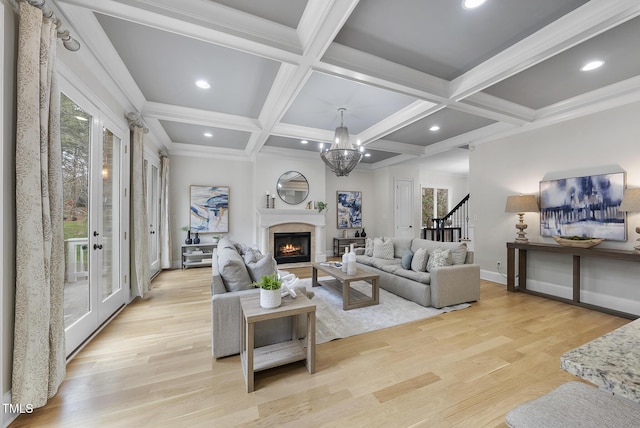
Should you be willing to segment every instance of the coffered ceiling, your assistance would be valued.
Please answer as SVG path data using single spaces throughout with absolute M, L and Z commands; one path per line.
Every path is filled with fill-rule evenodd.
M 156 140 L 172 154 L 249 158 L 260 152 L 285 156 L 318 157 L 321 143 L 329 144 L 340 121 L 339 108 L 346 108 L 344 119 L 354 141 L 359 140 L 369 155 L 358 168 L 372 169 L 414 160 L 439 158 L 455 169 L 469 147 L 499 137 L 554 123 L 640 99 L 640 3 L 636 0 L 488 0 L 477 9 L 465 9 L 459 0 L 167 0 L 55 0 L 58 7 L 83 44 L 80 54 L 92 57 L 117 84 L 126 104 L 141 113 Z M 594 71 L 580 71 L 581 66 L 597 58 L 605 64 Z M 203 79 L 212 86 L 208 89 L 199 89 L 194 82 Z

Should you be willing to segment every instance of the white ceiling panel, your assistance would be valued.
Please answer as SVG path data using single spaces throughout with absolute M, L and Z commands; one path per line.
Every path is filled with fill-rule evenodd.
M 453 79 L 506 48 L 530 35 L 579 6 L 585 4 L 588 0 L 538 0 L 532 1 L 492 0 L 475 10 L 464 10 L 461 6 L 462 0 L 367 0 L 360 2 L 336 38 L 336 42 L 447 80 Z
M 160 122 L 173 143 L 191 144 L 201 146 L 235 149 L 244 150 L 251 134 L 247 132 L 221 128 L 181 123 L 161 120 Z M 204 134 L 212 134 L 208 137 Z
M 257 118 L 279 68 L 280 63 L 223 47 L 100 14 L 96 14 L 98 20 L 137 84 L 148 101 L 215 111 Z M 195 86 L 195 80 L 206 79 L 212 87 L 207 90 L 202 90 Z
M 434 157 L 458 174 L 468 146 L 569 119 L 640 100 L 640 56 L 636 55 L 640 31 L 640 0 L 488 0 L 474 11 L 462 8 L 462 0 L 260 0 L 182 0 L 178 3 L 167 0 L 52 0 L 58 4 L 85 49 L 97 59 L 99 74 L 109 76 L 122 93 L 117 97 L 138 108 L 145 119 L 158 125 L 150 127 L 169 153 L 192 152 L 237 149 L 237 156 L 249 158 L 260 151 L 296 156 L 317 156 L 319 141 L 329 141 L 340 122 L 339 108 L 346 108 L 344 122 L 354 139 L 360 139 L 371 156 L 362 161 L 369 170 L 404 162 L 425 162 Z M 588 74 L 577 71 L 586 59 L 604 59 L 605 66 Z M 206 91 L 196 88 L 195 80 L 207 79 L 212 87 Z M 437 132 L 428 131 L 433 124 L 441 127 Z M 442 154 L 450 152 L 455 161 Z M 214 137 L 203 137 L 208 130 Z M 309 145 L 299 144 L 306 137 Z
M 218 3 L 250 14 L 259 17 L 293 28 L 297 27 L 301 17 L 307 5 L 307 0 L 297 0 L 293 1 L 289 0 L 217 0 L 213 3 Z
M 640 55 L 628 49 L 636 44 L 640 46 L 640 18 L 635 18 L 610 30 L 524 71 L 484 90 L 490 94 L 535 109 L 539 109 L 575 96 L 624 80 L 640 75 Z M 580 68 L 588 62 L 598 59 L 606 62 L 600 69 L 587 72 L 580 71 Z
M 385 140 L 388 140 L 417 145 L 426 146 L 464 134 L 495 123 L 495 121 L 481 117 L 450 109 L 443 109 L 384 137 Z M 429 129 L 435 126 L 440 128 L 436 130 Z
M 357 134 L 414 102 L 415 98 L 346 79 L 315 72 L 310 77 L 282 119 L 282 123 L 332 130 L 340 125 L 340 117 L 339 108 L 347 108 L 344 117 L 344 123 L 352 134 Z

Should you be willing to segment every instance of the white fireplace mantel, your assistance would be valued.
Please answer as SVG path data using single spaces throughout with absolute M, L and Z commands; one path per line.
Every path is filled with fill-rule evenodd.
M 325 213 L 320 213 L 316 210 L 296 209 L 275 209 L 259 208 L 257 209 L 259 232 L 259 244 L 261 252 L 266 253 L 270 251 L 268 247 L 269 241 L 269 228 L 276 225 L 291 223 L 301 223 L 313 225 L 315 229 L 314 239 L 315 255 L 315 262 L 321 262 L 326 261 L 325 244 L 324 230 L 325 224 Z

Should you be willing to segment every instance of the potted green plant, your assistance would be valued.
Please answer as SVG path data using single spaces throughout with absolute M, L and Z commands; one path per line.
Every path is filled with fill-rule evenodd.
M 318 212 L 322 212 L 327 206 L 327 204 L 325 202 L 319 201 L 318 200 L 317 205 Z
M 260 306 L 267 309 L 279 307 L 281 304 L 281 291 L 282 283 L 278 278 L 277 273 L 272 275 L 262 276 L 260 280 L 252 283 L 252 286 L 260 288 Z

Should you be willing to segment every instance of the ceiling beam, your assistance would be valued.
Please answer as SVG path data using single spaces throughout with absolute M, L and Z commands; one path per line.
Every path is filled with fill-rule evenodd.
M 621 0 L 617 1 L 603 0 L 591 0 L 582 6 L 546 26 L 532 35 L 504 50 L 451 82 L 449 98 L 458 101 L 465 98 L 537 64 L 640 14 L 640 3 L 636 0 Z

